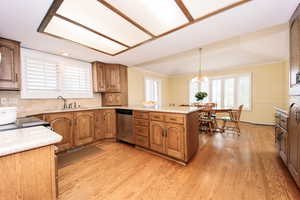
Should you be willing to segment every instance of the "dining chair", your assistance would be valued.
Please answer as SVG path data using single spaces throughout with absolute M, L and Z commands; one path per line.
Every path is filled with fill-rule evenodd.
M 229 116 L 225 117 L 221 117 L 221 119 L 223 122 L 222 129 L 221 127 L 222 132 L 225 132 L 225 130 L 230 130 L 235 131 L 240 137 L 240 126 L 239 126 L 241 114 L 243 108 L 243 104 L 242 106 L 241 104 L 237 110 L 232 110 L 228 112 L 229 114 Z M 231 123 L 231 125 L 228 125 L 228 123 Z
M 203 132 L 213 134 L 214 130 L 215 122 L 216 121 L 215 118 L 212 117 L 210 113 L 212 111 L 204 107 L 204 109 L 199 111 L 199 132 Z

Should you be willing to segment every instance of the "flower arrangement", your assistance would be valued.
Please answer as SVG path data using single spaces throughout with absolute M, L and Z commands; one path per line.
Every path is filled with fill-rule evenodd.
M 195 97 L 197 101 L 201 101 L 209 95 L 205 92 L 202 92 L 200 91 L 196 93 L 195 96 Z

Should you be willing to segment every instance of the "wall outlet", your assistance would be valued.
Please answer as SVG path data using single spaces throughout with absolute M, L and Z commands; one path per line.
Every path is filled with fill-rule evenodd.
M 1 99 L 0 97 L 0 104 L 4 105 L 8 104 L 8 99 L 6 97 L 2 97 Z

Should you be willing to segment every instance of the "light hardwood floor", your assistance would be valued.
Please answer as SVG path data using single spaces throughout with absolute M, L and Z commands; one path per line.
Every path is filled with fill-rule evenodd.
M 274 146 L 274 132 L 273 127 L 263 126 L 258 126 L 243 124 L 240 137 L 229 134 L 209 136 L 199 136 L 202 144 L 196 155 L 188 165 L 184 167 L 172 162 L 124 144 L 107 142 L 96 144 L 103 152 L 89 157 L 59 170 L 59 188 L 60 200 L 123 200 L 127 199 L 146 200 L 172 200 L 176 199 L 185 200 L 287 200 L 300 200 L 300 193 L 284 165 L 278 156 Z

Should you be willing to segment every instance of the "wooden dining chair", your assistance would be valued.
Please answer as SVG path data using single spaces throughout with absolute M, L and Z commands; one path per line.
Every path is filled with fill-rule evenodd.
M 240 126 L 239 126 L 241 114 L 243 107 L 243 105 L 240 105 L 238 109 L 236 110 L 229 111 L 229 116 L 226 117 L 222 117 L 221 119 L 223 122 L 222 129 L 221 127 L 222 132 L 225 132 L 225 130 L 230 130 L 235 131 L 240 137 Z M 229 122 L 232 125 L 228 125 Z
M 212 135 L 214 131 L 215 121 L 216 121 L 212 116 L 211 118 L 210 110 L 206 108 L 203 108 L 205 109 L 199 111 L 199 132 L 211 133 L 210 134 Z

